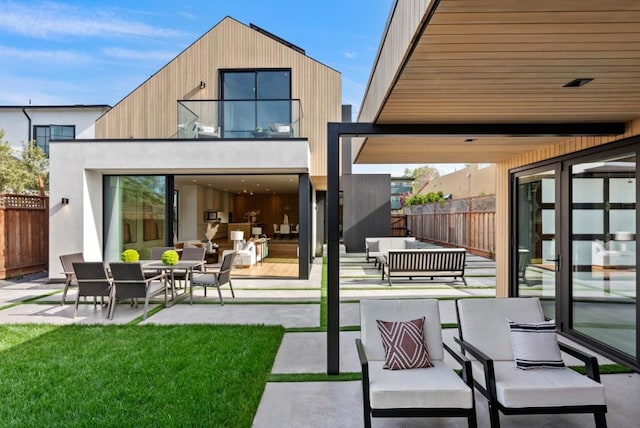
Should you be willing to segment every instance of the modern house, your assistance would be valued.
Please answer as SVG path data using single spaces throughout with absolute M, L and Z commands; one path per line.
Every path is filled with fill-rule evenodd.
M 638 196 L 637 163 L 640 147 L 640 30 L 640 4 L 632 0 L 593 3 L 578 0 L 526 2 L 519 1 L 425 0 L 413 2 L 394 1 L 356 124 L 332 124 L 329 133 L 330 162 L 335 159 L 340 137 L 353 137 L 353 163 L 496 163 L 496 262 L 497 296 L 538 296 L 543 299 L 547 317 L 554 318 L 560 333 L 640 370 L 640 351 L 636 235 L 639 219 L 636 208 Z M 331 231 L 337 209 L 337 170 L 328 171 L 329 346 L 328 372 L 336 372 L 337 312 L 330 302 L 336 302 L 340 290 L 336 285 L 336 240 Z M 518 275 L 524 270 L 526 282 Z
M 4 130 L 4 140 L 9 142 L 15 150 L 21 150 L 22 144 L 35 140 L 37 146 L 41 147 L 45 153 L 49 154 L 49 141 L 65 139 L 91 139 L 95 137 L 95 121 L 111 108 L 107 105 L 54 105 L 46 106 L 24 105 L 22 106 L 0 106 L 0 129 Z
M 146 255 L 151 247 L 170 245 L 183 241 L 204 240 L 207 223 L 220 224 L 215 242 L 228 245 L 232 231 L 243 231 L 244 240 L 251 235 L 266 235 L 294 245 L 292 255 L 299 255 L 298 278 L 308 278 L 310 263 L 323 242 L 323 219 L 318 217 L 325 200 L 327 159 L 326 154 L 327 123 L 341 120 L 341 76 L 339 72 L 307 56 L 304 50 L 254 25 L 248 26 L 226 17 L 118 103 L 95 122 L 95 139 L 57 140 L 51 144 L 50 276 L 56 277 L 60 271 L 58 258 L 60 254 L 82 252 L 87 259 L 111 261 L 118 259 L 124 248 L 134 248 Z

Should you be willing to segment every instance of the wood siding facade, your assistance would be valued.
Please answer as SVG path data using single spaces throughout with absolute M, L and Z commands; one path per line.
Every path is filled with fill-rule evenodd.
M 301 100 L 300 136 L 308 139 L 311 156 L 310 174 L 314 183 L 326 183 L 326 158 L 327 122 L 341 122 L 341 74 L 298 51 L 227 16 L 210 30 L 122 100 L 111 110 L 96 121 L 96 139 L 168 139 L 177 137 L 177 100 L 220 100 L 220 70 L 231 69 L 264 69 L 291 68 L 291 98 Z M 199 88 L 201 80 L 207 86 L 203 89 Z

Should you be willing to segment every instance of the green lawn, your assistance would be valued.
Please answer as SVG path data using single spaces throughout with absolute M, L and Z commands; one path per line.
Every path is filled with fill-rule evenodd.
M 190 325 L 186 326 L 89 326 L 2 325 L 0 331 L 0 427 L 76 427 L 99 426 L 138 427 L 206 426 L 250 427 L 256 412 L 284 332 L 283 327 Z

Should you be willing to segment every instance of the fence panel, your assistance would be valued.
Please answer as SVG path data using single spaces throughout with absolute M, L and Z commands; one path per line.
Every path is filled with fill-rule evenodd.
M 48 261 L 49 236 L 48 229 L 48 197 L 20 195 L 0 194 L 0 279 L 16 275 L 46 270 Z
M 407 219 L 407 229 L 418 239 L 439 244 L 465 248 L 472 253 L 492 257 L 495 252 L 495 195 L 432 203 L 420 206 L 412 206 L 404 208 Z

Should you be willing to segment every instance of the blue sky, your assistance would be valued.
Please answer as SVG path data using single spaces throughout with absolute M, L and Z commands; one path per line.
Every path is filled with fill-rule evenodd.
M 253 23 L 306 50 L 307 55 L 342 72 L 343 103 L 352 104 L 356 115 L 363 95 L 393 0 L 327 0 L 323 1 L 277 0 L 221 0 L 199 1 L 177 0 L 101 1 L 0 1 L 0 101 L 0 105 L 95 104 L 115 104 L 227 15 L 247 24 Z M 386 168 L 394 175 L 400 175 L 406 164 Z

